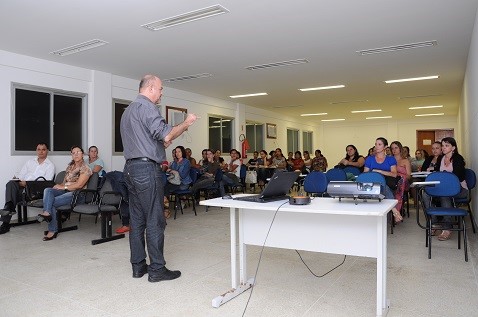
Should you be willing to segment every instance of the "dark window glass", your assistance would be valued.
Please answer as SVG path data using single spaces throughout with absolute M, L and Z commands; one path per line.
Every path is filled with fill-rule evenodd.
M 32 91 L 21 89 L 15 89 L 15 151 L 34 151 L 38 143 L 45 142 L 50 143 L 50 93 Z
M 69 151 L 73 145 L 82 145 L 82 98 L 69 96 L 55 95 L 54 98 L 54 114 L 53 118 L 54 122 L 53 131 L 54 139 L 53 143 L 55 151 Z
M 120 130 L 120 126 L 121 118 L 124 112 L 128 105 L 129 104 L 119 102 L 115 102 L 114 105 L 115 128 L 114 133 L 115 133 L 114 138 L 114 152 L 123 152 L 123 147 L 121 135 Z
M 216 117 L 209 117 L 209 148 L 215 150 L 219 149 L 222 152 L 227 153 L 231 150 L 232 146 L 232 132 L 233 120 Z

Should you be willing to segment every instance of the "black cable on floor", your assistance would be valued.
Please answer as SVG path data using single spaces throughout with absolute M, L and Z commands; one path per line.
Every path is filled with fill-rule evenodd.
M 298 254 L 300 258 L 303 263 L 307 268 L 312 275 L 318 278 L 321 278 L 325 276 L 342 265 L 345 261 L 346 257 L 346 255 L 344 255 L 344 258 L 342 262 L 338 265 L 322 275 L 318 275 L 313 272 L 312 271 L 309 267 L 305 262 L 300 254 L 297 250 L 295 250 L 297 254 Z

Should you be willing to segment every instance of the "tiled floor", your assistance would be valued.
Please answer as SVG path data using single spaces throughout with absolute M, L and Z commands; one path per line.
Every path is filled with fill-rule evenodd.
M 207 214 L 201 205 L 196 218 L 189 208 L 175 220 L 168 220 L 165 253 L 168 268 L 182 270 L 182 276 L 177 280 L 149 284 L 146 276 L 140 279 L 132 279 L 130 263 L 128 238 L 94 246 L 89 242 L 99 236 L 99 228 L 91 217 L 82 217 L 79 230 L 60 234 L 57 239 L 47 242 L 41 240 L 44 223 L 12 228 L 10 233 L 0 236 L 0 316 L 242 316 L 249 294 L 245 293 L 219 308 L 212 308 L 210 300 L 230 289 L 229 211 L 211 207 Z M 476 272 L 478 251 L 477 236 L 469 230 L 470 260 L 466 264 L 462 250 L 457 250 L 456 235 L 450 241 L 440 242 L 434 239 L 432 259 L 428 260 L 424 240 L 424 232 L 417 227 L 413 212 L 411 217 L 395 228 L 395 233 L 388 236 L 388 296 L 391 301 L 390 316 L 478 316 L 478 289 Z M 314 278 L 302 263 L 295 251 L 267 248 L 264 252 L 255 287 L 245 316 L 375 316 L 376 263 L 374 259 L 347 256 L 344 264 L 323 278 Z M 305 261 L 316 274 L 322 274 L 342 262 L 344 256 L 301 252 Z M 256 247 L 249 247 L 248 263 L 251 274 L 255 270 L 260 249 Z M 70 222 L 77 223 L 77 217 L 73 216 Z M 115 227 L 120 223 L 116 217 Z

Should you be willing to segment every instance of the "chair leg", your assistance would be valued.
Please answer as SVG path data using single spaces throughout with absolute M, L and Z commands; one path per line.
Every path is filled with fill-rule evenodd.
M 473 233 L 476 233 L 476 223 L 471 207 L 469 202 L 467 205 L 470 218 L 470 220 L 472 225 Z
M 431 236 L 432 227 L 432 223 L 431 218 L 428 220 L 427 231 L 426 229 L 427 234 L 428 248 L 428 259 L 431 259 L 431 252 L 432 244 L 431 246 L 432 241 Z
M 464 244 L 465 261 L 468 262 L 467 242 L 467 235 L 466 230 L 465 217 L 462 217 L 463 234 Z
M 389 213 L 390 215 L 391 233 L 392 235 L 394 232 L 394 220 L 393 213 L 391 210 Z

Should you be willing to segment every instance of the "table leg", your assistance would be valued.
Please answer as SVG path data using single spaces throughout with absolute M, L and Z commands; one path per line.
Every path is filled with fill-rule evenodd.
M 390 305 L 388 300 L 386 291 L 387 287 L 387 215 L 377 218 L 377 287 L 377 293 L 376 312 L 377 316 L 386 316 Z
M 230 232 L 231 238 L 230 236 L 231 242 L 231 280 L 232 288 L 234 289 L 237 287 L 238 283 L 237 278 L 238 274 L 237 269 L 237 243 L 236 220 L 236 209 L 232 207 L 230 209 Z

